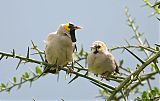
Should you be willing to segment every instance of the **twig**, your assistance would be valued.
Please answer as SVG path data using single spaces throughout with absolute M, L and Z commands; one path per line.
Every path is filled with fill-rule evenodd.
M 143 43 L 143 42 L 140 37 L 140 33 L 138 32 L 134 23 L 134 22 L 130 16 L 128 9 L 127 7 L 125 10 L 125 13 L 128 19 L 129 25 L 132 29 L 135 35 L 135 37 L 141 46 L 145 46 Z M 150 56 L 148 52 L 149 51 L 144 50 L 145 55 L 146 53 L 147 58 Z M 152 88 L 149 80 L 147 80 L 148 85 L 151 91 Z M 147 1 L 147 3 L 148 3 L 148 2 Z
M 2 52 L 0 50 L 0 54 L 8 57 L 12 57 L 23 60 L 29 62 L 38 64 L 47 66 L 48 68 L 55 67 L 57 66 L 55 65 L 49 64 L 45 62 L 36 60 L 29 58 L 28 58 L 21 56 L 16 55 L 14 56 L 13 54 Z M 112 90 L 114 90 L 116 89 L 112 86 L 108 84 L 106 84 L 100 81 L 86 75 L 83 75 L 83 74 L 72 71 L 69 72 L 72 73 L 80 77 L 82 77 L 89 80 L 93 81 L 100 84 L 101 85 L 106 87 Z M 62 70 L 68 72 L 68 69 L 66 68 L 59 68 Z
M 22 85 L 23 84 L 27 82 L 32 80 L 33 81 L 37 80 L 38 78 L 37 79 L 38 76 L 38 75 L 31 78 L 27 79 L 24 80 L 23 78 L 24 81 L 20 81 L 22 82 L 11 84 L 13 85 L 4 89 L 1 89 L 0 92 L 7 91 L 8 91 L 15 87 L 16 86 Z
M 152 61 L 156 60 L 159 56 L 160 58 L 160 51 L 158 52 L 153 56 L 151 57 L 147 60 L 135 71 L 130 75 L 122 82 L 121 83 L 114 91 L 112 94 L 108 99 L 108 101 L 110 101 L 114 98 L 115 94 L 121 90 L 128 82 L 133 82 L 133 78 L 131 81 L 132 75 L 134 77 L 138 75 L 139 75 L 140 72 L 147 66 L 151 63 L 152 63 Z
M 150 47 L 142 46 L 140 45 L 136 46 L 132 45 L 127 45 L 129 46 L 117 46 L 110 49 L 112 51 L 119 49 L 130 48 L 139 48 L 137 49 L 143 48 L 143 49 L 151 52 L 154 53 L 159 52 L 154 49 Z
M 157 71 L 144 75 L 140 76 L 140 80 L 143 81 L 144 81 L 150 78 L 158 73 Z M 134 89 L 142 83 L 139 81 L 137 82 L 130 87 L 129 86 L 129 90 L 128 88 L 124 93 L 126 95 L 128 95 L 128 92 L 132 91 Z M 120 100 L 123 96 L 122 95 L 117 98 L 118 99 Z
M 38 53 L 42 61 L 44 61 L 42 54 L 43 53 L 45 52 L 40 51 L 31 39 L 32 47 L 33 45 L 32 49 L 36 50 Z

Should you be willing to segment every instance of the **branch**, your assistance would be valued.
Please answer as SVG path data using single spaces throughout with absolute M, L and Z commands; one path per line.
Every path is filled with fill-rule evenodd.
M 141 39 L 141 37 L 139 37 L 143 34 L 139 34 L 141 33 L 137 31 L 137 28 L 135 24 L 134 25 L 134 20 L 131 19 L 133 18 L 131 18 L 127 7 L 125 10 L 125 13 L 127 17 L 129 25 L 132 29 L 135 35 L 134 36 L 138 42 L 140 44 L 138 45 L 144 46 L 145 46 L 145 45 Z M 155 61 L 151 61 L 154 63 L 151 64 L 155 65 L 155 67 L 154 65 L 155 69 L 159 71 L 159 68 L 156 67 L 158 67 L 154 62 Z M 147 58 L 150 56 L 148 51 L 144 50 L 145 55 L 146 53 Z M 151 87 L 150 81 L 148 80 L 147 80 L 148 85 L 151 91 L 152 88 Z M 147 45 L 149 46 L 147 39 L 144 40 L 147 41 Z M 148 2 L 148 0 L 145 1 Z
M 12 83 L 12 86 L 7 87 L 2 89 L 0 89 L 0 92 L 7 91 L 9 91 L 13 88 L 17 86 L 18 86 L 19 89 L 21 85 L 27 82 L 31 82 L 37 80 L 39 76 L 40 75 L 37 75 L 31 78 L 27 79 L 25 79 L 21 78 L 20 82 L 18 83 Z M 23 80 L 25 81 L 22 81 Z M 11 82 L 11 81 L 10 80 L 10 82 Z
M 155 2 L 155 4 L 151 4 L 148 0 L 143 0 L 145 3 L 145 5 L 155 10 L 152 14 L 152 15 L 159 14 L 160 14 L 160 12 L 159 8 L 160 2 Z
M 126 91 L 124 92 L 124 95 L 128 95 L 128 93 L 134 89 L 141 84 L 142 81 L 148 80 L 147 79 L 150 79 L 152 76 L 156 75 L 157 73 L 160 73 L 156 71 L 148 74 L 150 74 L 142 75 L 142 76 L 140 76 L 140 81 L 137 82 L 130 87 L 129 87 L 129 89 L 126 89 Z M 119 100 L 124 97 L 122 95 L 120 96 L 117 99 L 119 99 Z M 136 78 L 137 79 L 137 78 Z M 141 81 L 141 82 L 140 81 Z
M 116 46 L 110 49 L 109 50 L 113 51 L 119 49 L 132 48 L 143 49 L 151 52 L 154 53 L 159 52 L 153 48 L 140 45 L 135 46 L 133 45 L 128 45 L 126 46 Z
M 142 64 L 142 65 L 136 68 L 139 68 L 135 71 L 124 80 L 114 91 L 109 98 L 108 101 L 111 101 L 113 99 L 117 92 L 121 91 L 121 90 L 127 83 L 132 82 L 133 82 L 133 79 L 131 78 L 135 78 L 133 77 L 138 76 L 141 71 L 147 66 L 154 61 L 159 57 L 160 57 L 160 51 L 158 52 L 153 56 L 151 57 Z
M 5 57 L 3 56 L 16 58 L 22 60 L 26 62 L 34 63 L 47 66 L 49 68 L 54 67 L 58 67 L 55 65 L 49 64 L 45 62 L 36 60 L 34 59 L 29 58 L 21 56 L 16 55 L 14 54 L 2 52 L 0 50 L 0 53 L 3 57 Z M 71 71 L 70 71 L 66 68 L 61 68 L 59 69 L 67 72 L 69 72 L 76 75 L 77 76 L 82 77 L 89 80 L 97 83 L 112 90 L 114 90 L 116 89 L 112 86 L 108 84 L 106 84 L 100 81 L 88 76 L 77 72 Z

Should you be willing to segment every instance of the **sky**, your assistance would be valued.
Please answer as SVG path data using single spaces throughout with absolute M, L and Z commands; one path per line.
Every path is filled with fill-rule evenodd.
M 126 39 L 136 44 L 136 40 L 129 40 L 133 35 L 131 28 L 129 28 L 126 17 L 124 12 L 126 5 L 128 8 L 131 15 L 135 20 L 136 23 L 139 27 L 139 31 L 145 34 L 145 36 L 149 41 L 152 45 L 159 42 L 159 30 L 158 22 L 155 16 L 150 16 L 153 11 L 152 9 L 147 7 L 143 7 L 144 3 L 143 0 L 100 0 L 80 0 L 78 1 L 72 0 L 11 0 L 0 0 L 0 51 L 10 52 L 15 48 L 16 54 L 25 56 L 27 51 L 27 46 L 31 47 L 31 39 L 38 45 L 39 49 L 44 50 L 45 46 L 43 42 L 47 37 L 48 33 L 56 31 L 59 25 L 65 23 L 71 22 L 75 24 L 83 27 L 83 29 L 76 32 L 78 50 L 83 46 L 86 51 L 90 51 L 89 45 L 96 40 L 100 40 L 105 42 L 109 48 L 115 46 L 122 45 L 126 44 L 124 40 Z M 0 93 L 0 101 L 15 100 L 27 100 L 32 101 L 33 97 L 36 101 L 45 100 L 53 100 L 60 101 L 61 99 L 68 100 L 88 100 L 97 101 L 96 96 L 98 96 L 98 87 L 92 84 L 88 80 L 81 78 L 79 78 L 70 84 L 68 84 L 70 78 L 65 79 L 65 73 L 61 71 L 59 80 L 57 83 L 57 76 L 50 74 L 34 82 L 31 88 L 29 87 L 29 83 L 24 84 L 21 89 L 17 90 L 15 87 L 10 93 L 4 92 Z M 25 72 L 30 69 L 34 69 L 36 65 L 31 64 L 21 65 L 17 71 L 16 67 L 18 60 L 13 59 L 3 59 L 0 63 L 0 82 L 6 82 L 14 76 L 19 77 Z M 113 51 L 113 55 L 116 57 L 117 61 L 121 59 L 125 59 L 125 66 L 134 68 L 136 66 L 135 62 L 139 62 L 128 53 L 121 53 L 121 51 Z M 34 58 L 40 60 L 37 56 L 31 56 Z M 156 85 L 157 81 L 152 84 Z

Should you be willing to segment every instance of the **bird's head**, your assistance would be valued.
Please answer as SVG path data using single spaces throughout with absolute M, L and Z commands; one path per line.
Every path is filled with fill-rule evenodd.
M 89 47 L 91 47 L 91 51 L 96 54 L 96 53 L 105 52 L 107 49 L 106 44 L 104 42 L 100 41 L 96 41 L 94 42 L 93 42 L 91 46 Z
M 68 23 L 66 24 L 62 24 L 61 27 L 63 29 L 63 33 L 67 35 L 67 36 L 71 38 L 72 42 L 76 42 L 75 30 L 80 29 L 81 29 L 81 27 L 73 25 L 74 24 Z

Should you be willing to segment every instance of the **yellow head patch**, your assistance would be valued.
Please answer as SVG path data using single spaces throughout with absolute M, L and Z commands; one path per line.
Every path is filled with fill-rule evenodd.
M 70 30 L 69 25 L 69 23 L 66 24 L 65 23 L 63 27 L 68 31 Z
M 103 44 L 101 43 L 97 44 L 102 48 L 103 48 Z
M 99 51 L 105 51 L 107 48 L 104 42 L 100 41 L 96 41 L 93 43 L 94 47 L 95 48 Z

